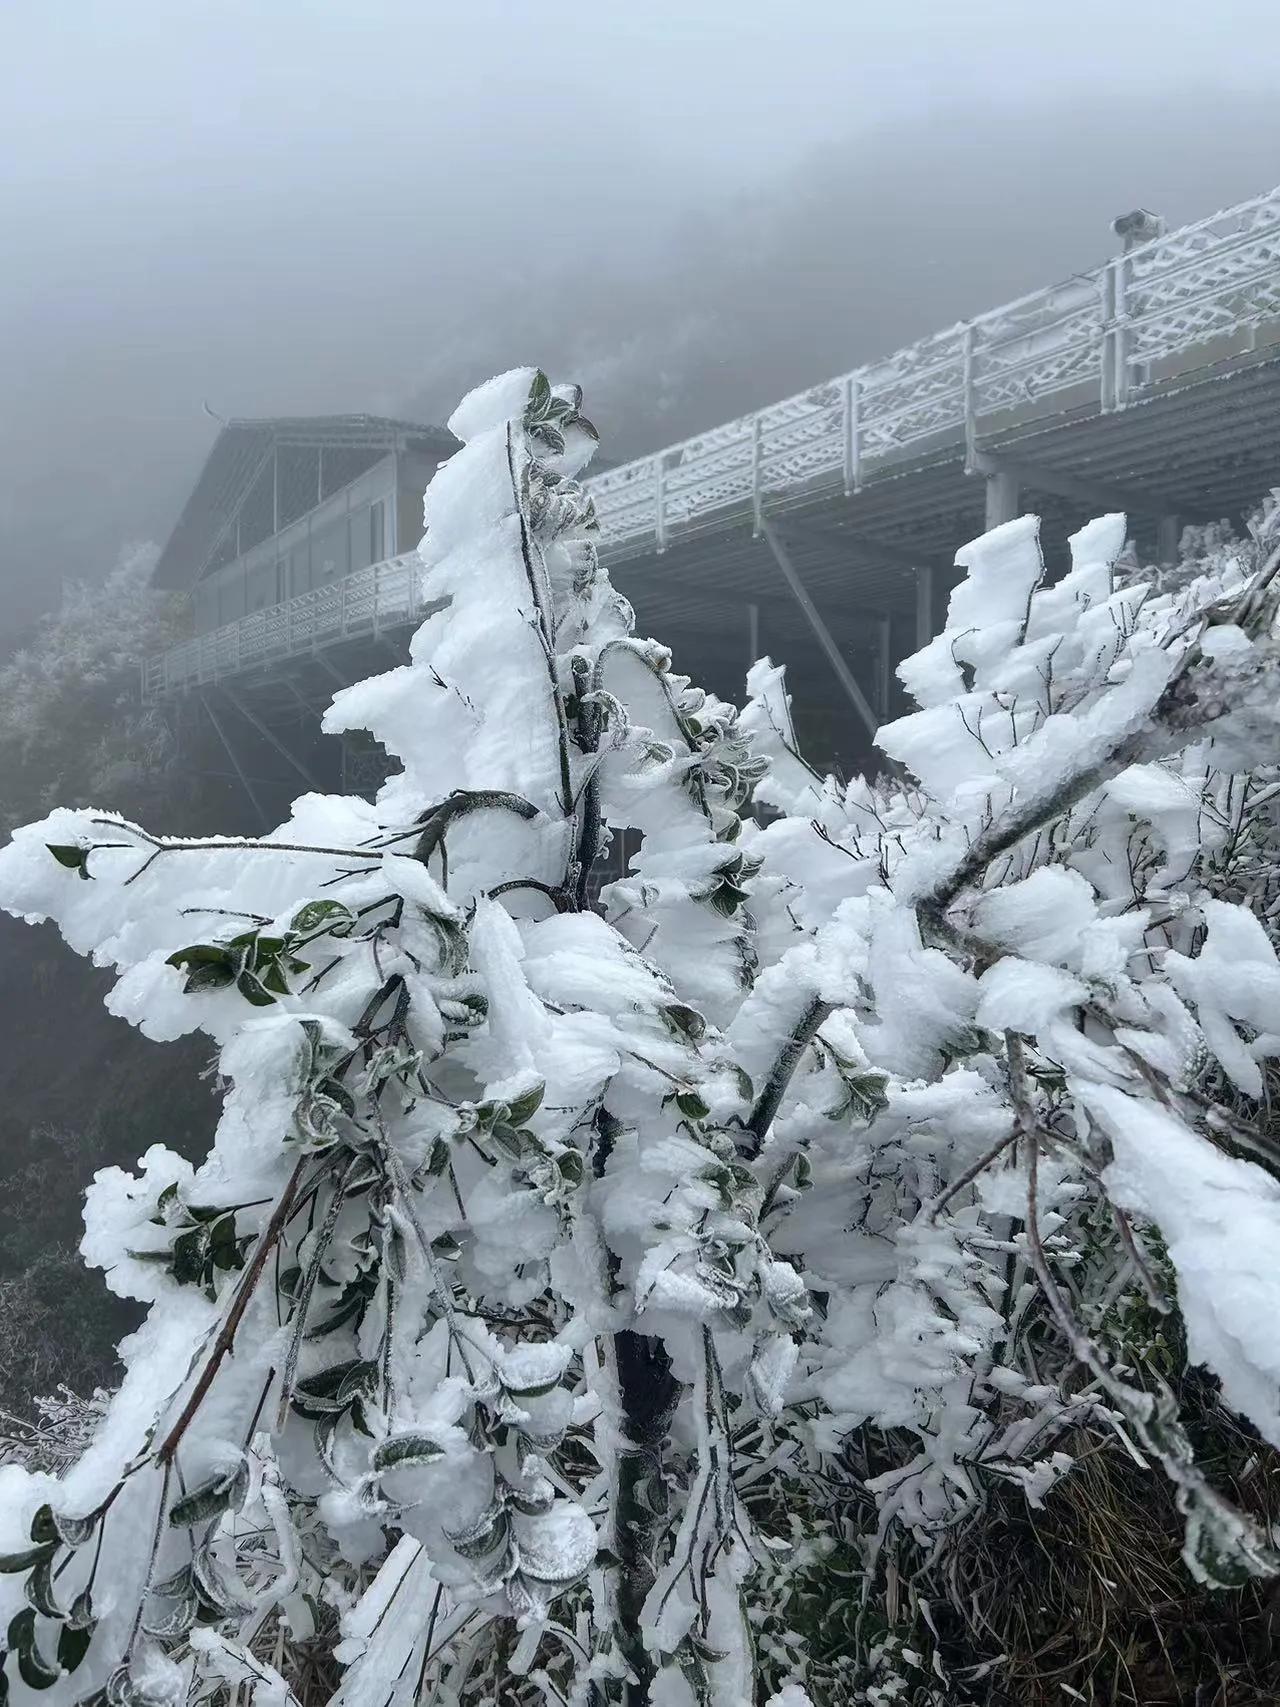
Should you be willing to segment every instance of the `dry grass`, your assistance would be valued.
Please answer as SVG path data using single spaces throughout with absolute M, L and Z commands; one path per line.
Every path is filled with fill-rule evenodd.
M 1119 1707 L 1251 1707 L 1280 1702 L 1280 1586 L 1256 1581 L 1237 1591 L 1210 1591 L 1193 1582 L 1180 1556 L 1182 1524 L 1169 1484 L 1158 1470 L 1140 1468 L 1118 1442 L 1077 1442 L 1080 1463 L 1034 1511 L 1016 1488 L 997 1491 L 950 1557 L 946 1585 L 955 1625 L 947 1645 L 959 1665 L 1004 1655 L 990 1677 L 989 1707 L 1059 1707 L 1071 1701 Z M 1267 1522 L 1280 1518 L 1280 1455 L 1254 1441 L 1206 1397 L 1199 1430 L 1215 1480 L 1237 1502 Z

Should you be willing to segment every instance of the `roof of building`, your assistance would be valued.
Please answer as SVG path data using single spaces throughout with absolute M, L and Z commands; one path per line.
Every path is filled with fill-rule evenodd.
M 153 578 L 155 585 L 181 589 L 190 586 L 209 562 L 228 524 L 262 473 L 275 447 L 381 451 L 412 448 L 445 457 L 457 449 L 457 442 L 446 429 L 384 417 L 356 414 L 346 415 L 228 420 L 223 424 L 198 479 L 157 562 Z

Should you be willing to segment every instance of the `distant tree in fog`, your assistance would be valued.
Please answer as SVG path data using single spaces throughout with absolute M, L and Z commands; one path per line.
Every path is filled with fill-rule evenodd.
M 31 636 L 0 668 L 0 822 L 6 829 L 53 804 L 108 799 L 137 811 L 151 804 L 173 756 L 168 731 L 160 714 L 140 703 L 139 675 L 142 659 L 168 645 L 177 625 L 176 600 L 149 584 L 157 553 L 152 544 L 128 547 L 103 583 L 66 583 L 58 609 L 40 620 Z

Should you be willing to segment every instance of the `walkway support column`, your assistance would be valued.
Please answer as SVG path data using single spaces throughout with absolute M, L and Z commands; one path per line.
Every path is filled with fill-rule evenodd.
M 916 650 L 921 649 L 930 642 L 934 634 L 933 610 L 934 600 L 934 579 L 932 566 L 920 566 L 915 569 L 915 634 Z
M 882 724 L 890 719 L 893 678 L 892 635 L 892 619 L 888 614 L 878 617 L 878 637 L 877 708 Z
M 1171 566 L 1177 562 L 1181 535 L 1181 519 L 1176 515 L 1161 515 L 1157 527 L 1157 560 L 1161 566 Z
M 1013 469 L 1001 467 L 988 470 L 985 474 L 985 527 L 989 530 L 1014 519 L 1020 514 L 1020 493 L 1017 473 Z

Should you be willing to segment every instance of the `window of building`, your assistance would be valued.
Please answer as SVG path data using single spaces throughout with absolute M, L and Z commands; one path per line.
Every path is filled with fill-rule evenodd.
M 219 624 L 226 624 L 237 620 L 245 615 L 245 576 L 243 566 L 237 565 L 218 578 Z
M 329 584 L 347 574 L 350 566 L 349 531 L 349 518 L 344 516 L 314 531 L 311 538 L 311 578 L 313 587 Z

